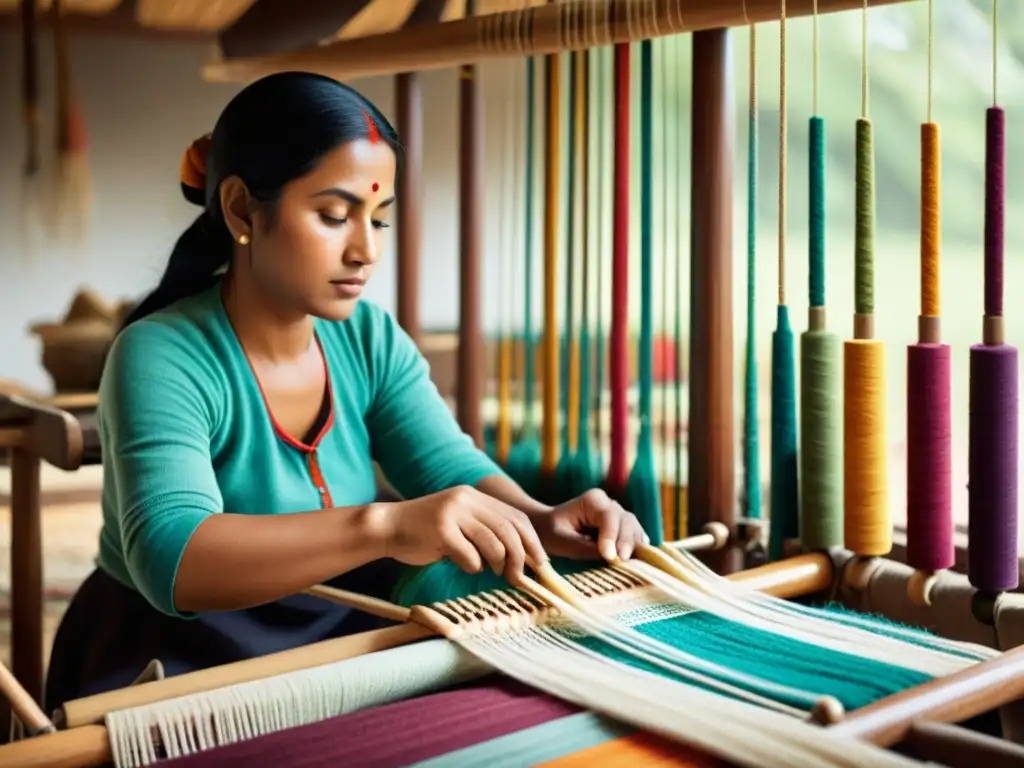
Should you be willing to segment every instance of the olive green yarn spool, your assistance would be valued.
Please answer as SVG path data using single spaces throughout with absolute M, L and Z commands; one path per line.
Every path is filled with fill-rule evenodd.
M 800 529 L 802 544 L 806 550 L 824 549 L 843 545 L 843 457 L 841 396 L 841 341 L 838 335 L 825 330 L 812 328 L 801 335 L 800 500 Z

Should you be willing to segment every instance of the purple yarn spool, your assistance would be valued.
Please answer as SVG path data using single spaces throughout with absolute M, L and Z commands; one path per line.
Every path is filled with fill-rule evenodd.
M 1015 589 L 1019 582 L 1018 538 L 1018 351 L 1010 345 L 974 345 L 970 352 L 969 491 L 969 537 L 968 574 L 971 584 L 981 592 L 994 593 Z

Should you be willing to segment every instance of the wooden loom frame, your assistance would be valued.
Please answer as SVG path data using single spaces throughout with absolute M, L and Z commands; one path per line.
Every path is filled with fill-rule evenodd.
M 694 112 L 692 187 L 693 217 L 709 223 L 693 241 L 691 296 L 691 367 L 695 375 L 690 401 L 692 446 L 695 438 L 706 450 L 688 452 L 690 463 L 689 495 L 691 532 L 711 521 L 722 521 L 731 529 L 730 546 L 716 557 L 718 571 L 736 572 L 743 538 L 737 535 L 733 450 L 731 266 L 731 131 L 728 72 L 728 30 L 710 28 L 731 19 L 733 25 L 778 18 L 776 0 L 688 0 L 689 13 L 672 26 L 671 3 L 655 3 L 667 13 L 661 34 L 693 30 L 694 71 L 693 105 L 701 104 L 701 113 Z M 386 35 L 260 62 L 225 62 L 207 68 L 207 77 L 244 79 L 285 68 L 311 69 L 336 74 L 378 74 L 381 63 L 365 63 L 393 55 L 382 51 L 382 37 L 410 55 L 397 63 L 411 68 L 447 67 L 475 53 L 475 60 L 522 55 L 528 47 L 535 54 L 625 40 L 630 32 L 621 20 L 612 25 L 609 39 L 568 44 L 563 35 L 565 11 L 533 9 L 534 45 L 502 50 L 492 47 L 496 18 L 467 19 L 447 25 L 440 47 L 426 53 L 409 47 L 410 33 Z M 947 693 L 959 683 L 960 675 L 938 681 L 932 690 L 914 693 L 923 700 L 914 711 L 941 720 L 960 718 L 983 703 L 986 710 L 1024 695 L 1024 656 L 1014 651 L 969 671 L 977 699 L 958 708 Z M 399 320 L 415 339 L 419 339 L 415 294 L 419 243 L 417 190 L 420 172 L 417 162 L 402 180 L 399 233 Z M 462 326 L 459 362 L 460 382 L 470 383 L 468 397 L 460 397 L 460 420 L 471 435 L 479 436 L 480 375 L 479 318 L 475 279 L 464 280 Z M 470 155 L 463 155 L 462 246 L 461 266 L 465 275 L 479 273 L 480 219 L 469 210 L 473 196 L 464 193 L 480 183 L 477 142 L 468 141 Z M 417 74 L 407 73 L 397 75 L 398 129 L 406 142 L 421 142 L 422 105 Z M 861 0 L 821 0 L 820 13 L 857 8 Z M 993 675 L 1002 682 L 1011 674 L 1013 685 L 1006 685 L 998 699 L 985 696 Z M 790 18 L 808 13 L 811 0 L 790 0 Z M 770 568 L 808 567 L 814 560 L 799 558 Z M 907 734 L 909 719 L 886 738 L 890 742 Z M 469 138 L 480 128 L 470 117 L 464 124 Z M 74 465 L 74 451 L 50 463 Z M 479 105 L 472 94 L 468 111 L 479 119 Z M 362 637 L 363 652 L 375 649 L 373 638 Z M 859 719 L 851 716 L 843 727 L 856 729 Z M 756 578 L 758 570 L 737 574 L 740 579 Z M 25 447 L 24 431 L 10 445 Z M 360 47 L 363 43 L 376 47 L 375 57 Z M 872 0 L 871 6 L 906 0 Z M 609 0 L 609 7 L 624 7 L 622 0 Z M 936 704 L 944 690 L 947 700 Z M 421 632 L 406 630 L 413 639 Z M 522 13 L 515 23 L 524 24 Z

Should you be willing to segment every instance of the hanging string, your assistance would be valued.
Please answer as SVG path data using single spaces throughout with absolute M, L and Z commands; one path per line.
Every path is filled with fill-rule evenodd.
M 872 125 L 868 115 L 868 66 L 867 25 L 868 1 L 864 0 L 862 8 L 862 96 L 861 115 L 856 124 L 855 295 L 854 338 L 844 343 L 844 538 L 846 547 L 858 555 L 868 557 L 888 554 L 892 545 L 888 493 L 886 443 L 884 344 L 874 338 L 874 159 Z
M 952 511 L 951 357 L 949 346 L 941 342 L 939 269 L 941 245 L 940 222 L 940 127 L 932 121 L 933 1 L 928 0 L 928 33 L 927 120 L 921 127 L 921 310 L 918 320 L 918 343 L 908 346 L 907 370 L 907 563 L 921 574 L 929 577 L 936 571 L 951 567 L 955 560 Z M 928 588 L 922 583 L 923 592 L 913 591 L 912 598 L 919 602 L 928 602 Z
M 510 451 L 507 470 L 512 478 L 527 492 L 536 497 L 538 492 L 541 457 L 541 448 L 535 416 L 535 375 L 536 347 L 533 328 L 534 260 L 534 210 L 535 184 L 534 180 L 535 158 L 535 57 L 526 57 L 526 78 L 524 142 L 524 182 L 523 203 L 524 207 L 523 246 L 523 288 L 522 395 L 523 421 L 520 437 Z
M 746 329 L 744 443 L 744 516 L 750 519 L 761 519 L 763 515 L 760 466 L 759 420 L 758 416 L 759 390 L 756 335 L 756 274 L 759 132 L 757 89 L 757 25 L 749 24 L 749 76 L 747 165 L 748 177 L 747 220 L 747 325 Z
M 998 42 L 998 4 L 993 0 L 993 104 L 986 112 L 985 213 L 984 238 L 984 297 L 983 342 L 970 350 L 969 489 L 969 544 L 972 554 L 968 564 L 968 574 L 971 584 L 981 592 L 990 595 L 1017 588 L 1019 580 L 1018 547 L 1018 515 L 1019 393 L 1017 348 L 1005 343 L 1003 309 L 1006 130 L 1004 110 L 998 104 L 997 80 Z
M 653 287 L 654 265 L 653 243 L 654 235 L 653 215 L 654 203 L 653 164 L 653 42 L 649 38 L 640 43 L 641 65 L 640 79 L 641 167 L 641 300 L 641 324 L 638 354 L 639 358 L 639 412 L 640 426 L 635 463 L 628 479 L 627 491 L 631 509 L 654 545 L 661 544 L 664 537 L 660 495 L 654 463 L 653 437 L 651 420 L 653 344 Z
M 809 196 L 809 294 L 808 329 L 801 335 L 800 396 L 800 538 L 805 549 L 812 550 L 843 546 L 843 502 L 841 397 L 840 378 L 841 343 L 838 335 L 827 330 L 825 257 L 826 243 L 825 181 L 826 147 L 825 119 L 818 114 L 820 46 L 817 0 L 813 1 L 813 49 L 812 72 L 814 113 L 809 120 Z
M 786 75 L 787 50 L 786 45 L 786 0 L 781 1 L 780 23 L 779 170 L 778 211 L 778 294 L 777 323 L 772 342 L 772 367 L 770 541 L 770 558 L 781 559 L 785 554 L 786 542 L 799 538 L 798 469 L 795 365 L 795 341 L 789 318 L 785 292 L 786 208 L 786 164 L 787 124 Z
M 631 67 L 629 43 L 616 43 L 614 50 L 614 93 L 613 180 L 613 244 L 611 286 L 612 292 L 609 375 L 611 408 L 610 441 L 610 458 L 607 481 L 608 487 L 614 496 L 624 493 L 628 474 L 626 448 L 628 429 L 628 405 L 627 401 L 628 371 L 627 349 L 630 199 L 630 89 Z
M 675 515 L 675 529 L 679 538 L 687 535 L 687 522 L 683 491 L 684 480 L 683 475 L 683 375 L 683 329 L 682 318 L 683 296 L 683 264 L 685 239 L 682 230 L 688 220 L 686 216 L 676 215 L 676 238 L 674 300 L 676 309 L 674 320 L 675 373 L 674 400 L 675 405 L 674 422 L 674 451 L 675 461 L 672 504 Z M 675 68 L 678 80 L 675 91 L 676 125 L 683 126 L 683 79 L 679 77 L 678 66 L 682 58 L 682 35 L 676 35 L 676 46 Z M 677 211 L 681 211 L 683 196 L 684 163 L 683 142 L 679 139 L 676 145 L 675 198 Z

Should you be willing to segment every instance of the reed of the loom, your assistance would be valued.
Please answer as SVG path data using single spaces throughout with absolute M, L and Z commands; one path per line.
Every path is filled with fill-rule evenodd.
M 640 238 L 641 242 L 641 324 L 638 348 L 639 396 L 639 416 L 640 424 L 634 463 L 627 482 L 627 496 L 632 511 L 653 543 L 657 545 L 664 541 L 661 495 L 655 467 L 652 418 L 653 361 L 654 201 L 653 165 L 653 82 L 654 78 L 653 41 L 645 40 L 640 44 L 641 172 Z
M 412 622 L 423 613 L 363 595 L 327 587 L 310 590 L 321 597 L 384 618 L 404 622 L 394 626 L 343 637 L 201 671 L 188 673 L 67 702 L 59 712 L 60 731 L 0 747 L 0 764 L 7 768 L 91 768 L 108 764 L 111 758 L 107 729 L 102 723 L 107 713 L 291 673 L 417 642 L 436 635 L 435 628 Z M 815 593 L 828 588 L 834 577 L 834 566 L 828 555 L 816 553 L 730 575 L 729 580 L 780 598 L 788 598 Z M 657 567 L 665 568 L 665 556 L 649 552 L 652 548 L 641 547 L 637 553 Z M 540 584 L 557 592 L 561 581 L 541 574 Z
M 359 77 L 407 71 L 456 67 L 468 61 L 478 62 L 527 55 L 545 55 L 590 47 L 635 42 L 643 39 L 713 29 L 733 28 L 779 19 L 779 5 L 768 0 L 690 0 L 684 2 L 619 2 L 615 3 L 620 12 L 609 15 L 607 22 L 595 26 L 594 36 L 586 40 L 576 34 L 577 26 L 565 19 L 564 4 L 535 5 L 529 9 L 494 13 L 429 25 L 409 25 L 399 31 L 338 41 L 297 53 L 281 54 L 255 60 L 222 60 L 205 65 L 202 72 L 205 79 L 215 81 L 246 81 L 274 72 L 299 68 L 349 77 Z M 862 0 L 819 0 L 821 13 L 833 13 L 858 8 Z M 808 16 L 811 7 L 803 1 L 791 16 Z M 895 4 L 906 0 L 868 0 L 871 6 Z M 638 12 L 643 14 L 642 23 L 637 22 Z
M 772 341 L 771 414 L 771 468 L 769 557 L 774 560 L 784 557 L 789 547 L 799 536 L 798 458 L 797 441 L 795 351 L 794 335 L 790 322 L 785 290 L 787 174 L 786 170 L 787 128 L 787 95 L 786 0 L 782 0 L 780 16 L 779 169 L 778 206 L 778 291 L 777 322 Z
M 800 539 L 804 549 L 813 550 L 843 546 L 843 498 L 840 339 L 837 334 L 828 330 L 826 312 L 826 209 L 825 205 L 826 127 L 824 118 L 818 114 L 820 41 L 817 8 L 818 0 L 814 0 L 812 83 L 813 113 L 809 121 L 809 292 L 808 327 L 800 337 Z
M 756 293 L 757 278 L 756 271 L 758 207 L 758 177 L 759 139 L 757 57 L 757 27 L 752 23 L 749 27 L 747 164 L 747 245 L 746 330 L 744 386 L 743 460 L 744 464 L 743 513 L 748 529 L 746 537 L 752 542 L 761 540 L 762 532 L 758 526 L 763 519 L 763 513 L 760 461 L 759 390 L 757 350 Z
M 868 114 L 868 58 L 867 45 L 868 1 L 864 0 L 862 7 L 862 30 L 861 70 L 862 96 L 861 114 L 856 123 L 855 295 L 854 338 L 844 343 L 844 543 L 859 558 L 847 571 L 850 584 L 864 587 L 878 557 L 890 553 L 892 544 L 890 514 L 888 506 L 888 469 L 886 451 L 885 376 L 884 343 L 874 338 L 874 266 L 875 208 L 873 130 Z
M 612 296 L 609 361 L 609 376 L 611 411 L 610 436 L 610 458 L 607 479 L 607 487 L 613 495 L 620 496 L 624 493 L 628 477 L 626 446 L 628 431 L 628 414 L 627 391 L 628 383 L 627 340 L 629 316 L 628 302 L 630 206 L 630 176 L 631 126 L 630 101 L 631 79 L 630 44 L 622 43 L 614 47 L 613 222 L 613 243 L 611 285 Z
M 978 592 L 972 604 L 975 616 L 981 621 L 992 624 L 995 597 L 999 593 L 1017 588 L 1019 579 L 1018 530 L 1018 444 L 1019 396 L 1017 348 L 1006 343 L 1003 307 L 1004 276 L 1006 117 L 998 98 L 998 3 L 993 0 L 992 63 L 992 105 L 986 111 L 985 216 L 984 233 L 984 310 L 982 343 L 970 349 L 969 492 L 969 548 L 968 577 Z
M 918 320 L 918 341 L 907 349 L 907 564 L 916 571 L 908 582 L 908 598 L 916 604 L 930 604 L 932 590 L 939 571 L 950 568 L 955 562 L 953 535 L 952 499 L 951 348 L 941 340 L 940 315 L 940 254 L 941 250 L 940 207 L 940 126 L 932 120 L 932 57 L 933 47 L 932 0 L 928 0 L 928 37 L 927 120 L 921 127 L 921 310 Z

